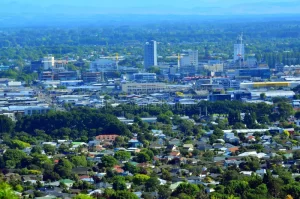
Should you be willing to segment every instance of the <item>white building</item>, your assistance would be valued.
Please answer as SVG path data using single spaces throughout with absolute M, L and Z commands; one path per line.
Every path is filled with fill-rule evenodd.
M 48 57 L 44 57 L 42 61 L 43 63 L 44 70 L 48 70 L 53 68 L 55 63 L 54 57 L 51 55 L 46 56 Z
M 223 72 L 224 66 L 222 63 L 220 64 L 206 64 L 203 66 L 205 70 L 207 70 L 211 72 Z
M 11 81 L 7 83 L 7 86 L 10 87 L 18 87 L 22 86 L 22 83 L 20 82 L 15 81 Z
M 157 77 L 158 76 L 154 73 L 136 73 L 134 74 L 133 75 L 134 81 L 139 82 L 152 82 L 156 81 Z
M 237 44 L 234 44 L 234 61 L 244 60 L 245 52 L 245 47 L 243 43 L 243 35 L 240 35 L 237 40 Z
M 167 87 L 165 83 L 127 83 L 122 85 L 122 91 L 126 93 L 153 93 L 160 92 L 166 90 Z
M 180 61 L 180 66 L 193 66 L 197 67 L 198 65 L 198 50 L 188 50 L 184 52 L 186 53 L 182 56 L 182 57 Z

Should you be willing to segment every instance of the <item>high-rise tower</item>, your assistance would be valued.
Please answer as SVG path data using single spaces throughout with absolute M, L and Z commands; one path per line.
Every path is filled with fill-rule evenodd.
M 234 59 L 235 63 L 237 61 L 243 62 L 244 61 L 245 53 L 245 47 L 243 43 L 243 32 L 242 34 L 238 36 L 237 41 L 236 45 L 235 43 L 234 46 Z
M 144 68 L 147 69 L 151 67 L 152 66 L 157 66 L 157 42 L 153 40 L 146 42 L 144 49 Z

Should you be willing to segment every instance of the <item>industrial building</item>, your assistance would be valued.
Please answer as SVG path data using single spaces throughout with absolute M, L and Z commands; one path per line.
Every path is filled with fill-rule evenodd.
M 144 93 L 153 93 L 165 91 L 167 87 L 165 83 L 127 83 L 122 85 L 122 91 L 126 93 L 137 93 L 135 94 Z
M 227 101 L 225 100 L 231 101 L 231 95 L 229 94 L 211 94 L 213 95 L 209 95 L 209 101 L 213 102 L 218 101 Z
M 248 77 L 264 79 L 269 79 L 271 76 L 271 72 L 269 68 L 255 68 L 253 69 L 244 69 L 236 70 L 236 76 L 244 77 Z
M 136 82 L 155 82 L 157 79 L 157 77 L 155 73 L 137 73 L 133 74 L 133 80 Z
M 270 88 L 293 88 L 299 85 L 300 83 L 300 82 L 241 82 L 240 87 L 242 89 L 253 89 Z

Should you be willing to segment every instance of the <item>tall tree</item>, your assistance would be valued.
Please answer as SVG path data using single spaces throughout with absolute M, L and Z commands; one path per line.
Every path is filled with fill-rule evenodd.
M 12 120 L 9 118 L 3 115 L 0 115 L 0 135 L 4 133 L 10 133 L 12 132 L 14 128 L 14 124 Z

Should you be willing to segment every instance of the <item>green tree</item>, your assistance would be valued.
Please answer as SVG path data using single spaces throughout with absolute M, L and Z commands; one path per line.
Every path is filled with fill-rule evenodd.
M 43 146 L 45 152 L 48 154 L 54 155 L 56 150 L 56 147 L 51 145 L 47 145 L 47 144 Z
M 293 158 L 296 159 L 300 159 L 300 150 L 297 150 L 293 151 Z
M 178 128 L 179 130 L 187 135 L 192 135 L 193 133 L 193 129 L 194 125 L 192 121 L 186 120 L 182 120 L 178 126 Z
M 118 177 L 114 177 L 113 182 L 113 189 L 116 191 L 122 190 L 126 190 L 127 189 L 125 179 L 123 177 L 117 176 Z
M 247 128 L 251 128 L 255 125 L 256 121 L 256 118 L 254 113 L 246 113 L 244 119 L 244 123 L 246 124 Z
M 117 151 L 114 156 L 117 160 L 122 161 L 126 161 L 130 159 L 131 157 L 131 156 L 130 152 L 124 151 Z
M 80 194 L 72 198 L 75 199 L 94 199 L 94 197 L 87 195 L 84 194 Z
M 267 172 L 264 176 L 263 179 L 263 183 L 266 184 L 267 188 L 268 188 L 268 192 L 271 196 L 275 197 L 279 197 L 278 196 L 281 190 L 281 188 L 283 185 L 283 181 L 279 178 L 275 178 L 273 177 L 271 172 L 268 169 Z
M 241 112 L 237 111 L 230 110 L 228 115 L 228 119 L 229 125 L 234 125 L 236 123 L 241 122 L 241 118 L 240 113 Z
M 267 99 L 266 98 L 266 94 L 265 93 L 261 93 L 260 95 L 260 99 L 263 100 Z
M 189 196 L 194 197 L 200 192 L 200 190 L 198 186 L 194 184 L 186 183 L 181 183 L 176 189 L 174 193 L 172 194 L 175 196 L 177 196 L 182 193 L 188 194 Z
M 137 154 L 137 159 L 136 157 L 137 162 L 142 163 L 147 162 L 151 160 L 150 156 L 146 153 L 145 152 L 141 152 Z
M 12 132 L 14 128 L 14 125 L 13 121 L 9 118 L 3 115 L 0 115 L 0 135 L 2 135 L 4 133 L 10 133 Z
M 101 164 L 100 164 L 102 167 L 111 168 L 117 164 L 117 161 L 114 157 L 110 156 L 103 156 L 101 159 Z
M 115 194 L 115 190 L 108 188 L 104 190 L 103 196 L 106 198 L 113 198 L 113 197 Z
M 153 66 L 151 67 L 150 67 L 148 71 L 151 73 L 155 73 L 159 75 L 160 73 L 160 68 L 158 67 Z
M 31 154 L 38 153 L 36 154 L 41 154 L 42 152 L 42 147 L 38 146 L 34 146 L 33 148 L 32 146 L 31 153 Z
M 286 120 L 289 116 L 293 115 L 293 109 L 292 105 L 289 104 L 284 102 L 280 102 L 277 106 L 278 106 L 278 112 L 280 116 L 280 118 Z
M 158 191 L 159 199 L 168 199 L 171 195 L 172 191 L 169 189 L 168 185 L 162 185 L 158 187 Z
M 141 185 L 146 183 L 150 178 L 148 175 L 142 174 L 136 174 L 133 178 L 133 183 L 137 185 Z
M 157 191 L 158 188 L 160 184 L 160 181 L 156 178 L 158 177 L 151 177 L 146 181 L 145 186 L 145 187 L 148 192 L 152 192 Z
M 87 165 L 87 160 L 85 156 L 72 156 L 70 160 L 72 164 L 76 167 L 81 167 L 79 166 L 83 167 L 86 167 Z
M 14 192 L 12 188 L 9 184 L 3 182 L 1 183 L 0 184 L 0 199 L 17 199 L 19 198 Z
M 55 165 L 54 170 L 57 174 L 58 174 L 63 178 L 69 178 L 71 176 L 72 172 L 72 167 L 73 167 L 71 162 L 69 160 L 65 159 L 60 159 L 58 163 Z
M 26 154 L 22 151 L 15 149 L 7 149 L 3 156 L 3 160 L 7 163 L 5 164 L 12 164 L 12 161 L 14 165 L 16 165 L 20 163 L 22 159 L 26 157 Z
M 294 198 L 300 198 L 300 186 L 299 186 L 300 184 L 298 183 L 292 183 L 294 184 L 290 184 L 283 186 L 283 191 L 284 191 L 288 194 L 289 194 Z
M 295 113 L 295 117 L 298 119 L 300 119 L 300 111 L 298 111 Z
M 15 139 L 10 142 L 12 143 L 11 146 L 13 148 L 20 149 L 24 149 L 31 146 L 29 143 L 24 142 L 20 140 Z
M 221 129 L 217 128 L 216 127 L 213 133 L 213 136 L 214 134 L 217 138 L 222 139 L 224 137 L 224 133 Z
M 3 182 L 1 183 L 0 184 L 0 199 L 17 199 L 19 198 L 14 192 L 9 184 Z
M 171 124 L 172 123 L 170 118 L 171 117 L 165 114 L 159 114 L 161 115 L 157 116 L 157 121 L 165 124 Z
M 125 191 L 116 191 L 115 195 L 111 198 L 113 199 L 138 199 L 138 198 L 134 193 L 127 191 L 123 190 Z
M 128 162 L 126 163 L 125 163 L 123 168 L 124 168 L 125 171 L 129 171 L 130 173 L 135 174 L 139 172 L 139 168 Z
M 226 191 L 224 192 L 227 192 L 229 194 L 238 194 L 242 197 L 244 197 L 245 192 L 249 189 L 249 185 L 247 181 L 237 180 L 234 180 L 230 181 L 228 186 L 226 186 Z

